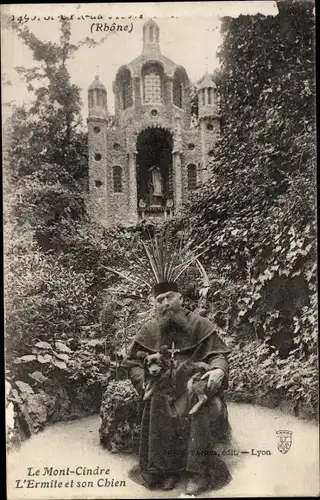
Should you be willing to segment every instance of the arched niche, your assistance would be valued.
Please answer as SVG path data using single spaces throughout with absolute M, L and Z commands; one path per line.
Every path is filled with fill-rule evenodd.
M 126 67 L 119 68 L 116 78 L 116 87 L 118 95 L 120 108 L 122 110 L 124 110 L 132 106 L 133 106 L 133 90 L 132 79 L 130 70 Z
M 183 67 L 178 67 L 175 71 L 173 78 L 173 82 L 172 95 L 173 104 L 181 109 L 185 109 L 186 99 L 186 94 L 189 90 L 189 80 L 186 72 Z
M 138 200 L 143 200 L 147 207 L 154 205 L 158 205 L 165 206 L 166 201 L 173 198 L 173 180 L 172 161 L 173 139 L 171 130 L 158 127 L 150 127 L 141 131 L 137 137 L 136 147 L 137 153 L 137 196 Z

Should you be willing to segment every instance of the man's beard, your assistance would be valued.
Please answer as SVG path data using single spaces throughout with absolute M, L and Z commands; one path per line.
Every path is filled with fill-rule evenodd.
M 160 328 L 160 333 L 169 335 L 172 339 L 172 335 L 184 333 L 189 332 L 189 326 L 187 317 L 184 310 L 180 310 L 176 311 L 172 310 L 169 310 L 162 314 L 157 314 L 157 320 L 159 324 Z

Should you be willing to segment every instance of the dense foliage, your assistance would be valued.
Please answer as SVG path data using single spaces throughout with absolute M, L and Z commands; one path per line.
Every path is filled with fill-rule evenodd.
M 281 387 L 287 386 L 289 397 L 295 391 L 294 398 L 308 394 L 298 383 L 295 390 L 290 386 L 290 370 L 306 371 L 316 380 L 317 331 L 316 326 L 317 297 L 316 292 L 315 118 L 314 29 L 313 4 L 308 2 L 281 2 L 278 16 L 240 16 L 236 19 L 225 18 L 222 25 L 223 43 L 220 50 L 221 70 L 220 90 L 223 134 L 211 165 L 212 180 L 197 190 L 176 225 L 183 228 L 199 241 L 208 238 L 209 246 L 206 263 L 211 285 L 208 297 L 211 304 L 210 314 L 228 334 L 232 342 L 242 346 L 249 341 L 266 341 L 266 346 L 276 346 L 279 358 L 290 357 L 284 362 L 287 372 Z M 249 346 L 243 353 L 242 361 L 247 355 L 256 368 L 255 350 Z M 270 375 L 265 371 L 260 383 L 264 384 Z M 243 375 L 237 375 L 237 381 L 242 380 Z
M 316 418 L 318 409 L 317 354 L 312 354 L 304 359 L 296 355 L 300 348 L 297 341 L 296 350 L 292 350 L 286 359 L 281 359 L 274 350 L 270 352 L 270 347 L 265 343 L 254 341 L 241 345 L 235 345 L 230 356 L 230 379 L 229 394 L 230 398 L 236 401 L 250 402 L 275 407 L 285 403 L 285 410 L 297 416 L 304 416 L 308 418 Z
M 68 70 L 68 62 L 81 43 L 76 46 L 71 43 L 71 24 L 67 21 L 60 21 L 60 38 L 57 43 L 41 41 L 28 28 L 11 22 L 10 26 L 30 50 L 34 61 L 32 68 L 17 68 L 32 96 L 29 105 L 11 107 L 12 114 L 5 126 L 6 138 L 4 156 L 5 190 L 5 231 L 6 355 L 6 376 L 10 384 L 9 399 L 14 406 L 17 427 L 22 427 L 22 435 L 28 435 L 42 427 L 48 419 L 70 418 L 99 410 L 101 394 L 110 375 L 110 360 L 105 337 L 114 333 L 114 326 L 105 332 L 99 322 L 99 316 L 104 300 L 103 293 L 112 276 L 100 266 L 101 261 L 108 262 L 112 252 L 112 242 L 102 229 L 92 224 L 86 212 L 87 155 L 87 136 L 82 130 L 80 91 L 72 82 Z M 57 343 L 66 347 L 60 353 Z M 103 326 L 111 326 L 111 318 Z

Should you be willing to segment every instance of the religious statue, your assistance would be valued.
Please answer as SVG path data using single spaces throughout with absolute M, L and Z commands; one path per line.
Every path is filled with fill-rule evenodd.
M 163 183 L 161 174 L 159 166 L 155 165 L 152 165 L 148 170 L 151 174 L 151 180 L 149 183 L 149 185 L 152 190 L 152 197 L 163 197 Z

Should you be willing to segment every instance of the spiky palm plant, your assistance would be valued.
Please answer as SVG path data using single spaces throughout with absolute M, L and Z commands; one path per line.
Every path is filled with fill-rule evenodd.
M 186 243 L 181 239 L 173 240 L 168 231 L 166 231 L 152 237 L 149 234 L 147 239 L 141 239 L 141 243 L 145 259 L 138 255 L 137 251 L 133 251 L 132 258 L 134 261 L 134 265 L 130 262 L 127 271 L 120 271 L 110 267 L 105 266 L 105 269 L 118 275 L 122 278 L 138 286 L 147 286 L 150 290 L 156 283 L 171 282 L 176 282 L 183 273 L 193 264 L 199 264 L 199 258 L 206 252 L 205 241 L 198 245 L 195 249 L 191 249 L 191 244 Z

